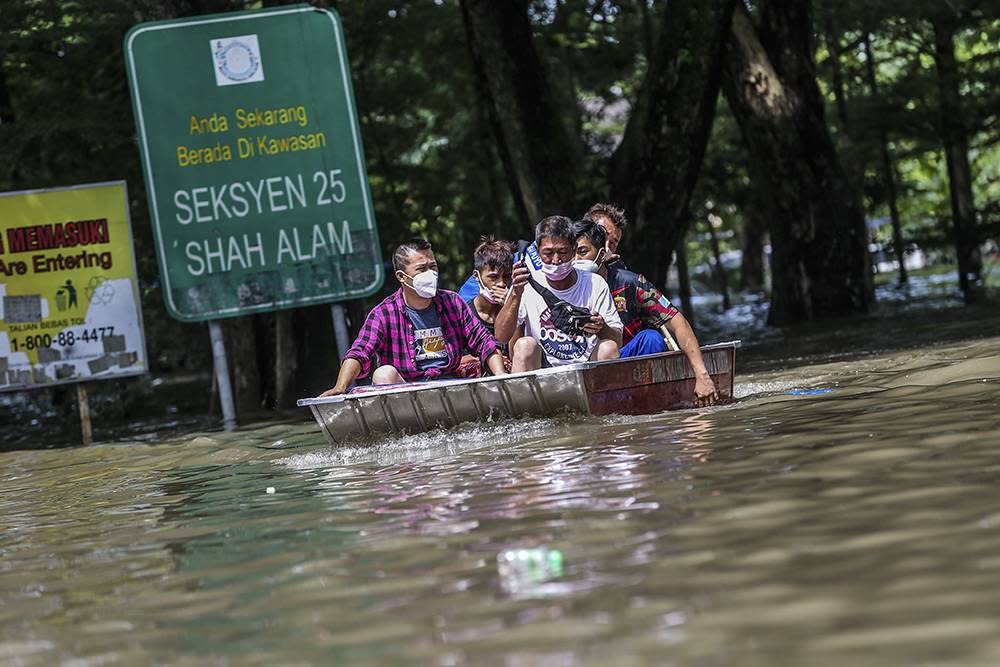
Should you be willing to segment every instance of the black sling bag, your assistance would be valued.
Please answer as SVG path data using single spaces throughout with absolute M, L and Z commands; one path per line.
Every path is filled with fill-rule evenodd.
M 548 307 L 553 324 L 560 330 L 569 335 L 586 335 L 583 331 L 583 326 L 591 321 L 592 314 L 589 309 L 572 304 L 565 300 L 558 297 L 550 290 L 535 280 L 529 268 L 528 283 L 542 298 Z M 518 249 L 521 256 L 521 262 L 525 263 L 525 251 L 530 243 L 522 241 L 518 245 Z

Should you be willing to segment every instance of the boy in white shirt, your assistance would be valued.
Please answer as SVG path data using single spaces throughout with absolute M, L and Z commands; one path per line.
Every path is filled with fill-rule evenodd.
M 549 216 L 536 226 L 535 242 L 541 259 L 541 276 L 535 281 L 542 293 L 530 285 L 531 273 L 524 265 L 516 265 L 512 277 L 511 292 L 495 319 L 495 336 L 500 342 L 509 341 L 513 373 L 534 370 L 544 365 L 558 366 L 596 359 L 601 360 L 618 358 L 622 340 L 622 323 L 611 298 L 607 283 L 600 275 L 574 269 L 575 243 L 572 234 L 572 221 L 563 216 Z

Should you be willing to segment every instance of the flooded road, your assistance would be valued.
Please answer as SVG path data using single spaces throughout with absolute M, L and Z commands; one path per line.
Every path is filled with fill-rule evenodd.
M 151 445 L 132 444 L 0 453 L 0 663 L 14 665 L 185 664 L 530 665 L 987 665 L 1000 661 L 1000 337 L 768 370 L 739 370 L 736 405 L 640 418 L 527 420 L 396 439 L 371 447 L 329 448 L 312 423 L 275 424 Z

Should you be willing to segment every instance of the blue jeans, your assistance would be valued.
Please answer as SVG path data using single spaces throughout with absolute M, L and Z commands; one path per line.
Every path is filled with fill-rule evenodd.
M 661 333 L 657 330 L 645 329 L 639 332 L 635 337 L 620 350 L 620 357 L 623 358 L 666 352 L 667 348 L 665 341 Z

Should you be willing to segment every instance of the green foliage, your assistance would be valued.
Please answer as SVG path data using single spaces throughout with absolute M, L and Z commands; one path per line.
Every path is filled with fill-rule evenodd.
M 907 3 L 853 1 L 821 4 L 818 23 L 823 37 L 816 53 L 821 83 L 828 102 L 828 117 L 835 126 L 842 153 L 850 157 L 849 167 L 862 172 L 868 218 L 888 217 L 887 188 L 880 165 L 881 137 L 886 136 L 898 177 L 899 205 L 904 237 L 933 247 L 951 245 L 949 180 L 943 154 L 939 93 L 931 20 L 942 13 L 957 22 L 956 55 L 960 68 L 963 114 L 961 119 L 969 136 L 976 205 L 981 211 L 996 208 L 1000 193 L 995 179 L 1000 163 L 1000 134 L 998 128 L 1000 61 L 1000 18 L 988 3 L 922 1 Z M 836 110 L 835 74 L 838 67 L 843 81 L 842 94 L 846 100 L 847 126 Z M 875 65 L 875 91 L 869 82 L 864 41 L 868 36 Z M 839 58 L 833 57 L 834 46 L 839 47 Z
M 344 22 L 378 224 L 386 257 L 397 242 L 416 233 L 429 237 L 439 254 L 445 284 L 458 285 L 471 269 L 471 251 L 483 233 L 513 239 L 530 235 L 532 221 L 518 219 L 482 95 L 474 76 L 459 0 L 344 0 L 334 3 Z M 877 165 L 882 135 L 887 136 L 897 172 L 905 237 L 946 244 L 950 212 L 947 176 L 941 151 L 931 20 L 937 11 L 958 11 L 957 51 L 978 208 L 991 213 L 1000 209 L 1000 126 L 1000 19 L 990 3 L 972 2 L 817 1 L 817 70 L 829 107 L 826 114 L 850 170 L 863 184 L 869 218 L 887 216 L 885 182 Z M 0 0 L 0 68 L 16 121 L 0 124 L 0 191 L 120 179 L 128 180 L 150 353 L 163 368 L 205 363 L 205 338 L 170 320 L 163 310 L 121 52 L 125 30 L 140 21 L 274 4 L 233 0 L 108 0 L 100 3 L 71 0 Z M 661 12 L 670 11 L 670 4 L 635 0 L 521 0 L 532 20 L 538 48 L 561 106 L 586 148 L 581 197 L 596 200 L 607 197 L 607 159 L 618 144 L 646 69 Z M 709 204 L 722 221 L 719 231 L 723 251 L 740 247 L 744 222 L 760 214 L 740 133 L 721 103 L 691 215 L 703 227 Z M 708 247 L 693 233 L 689 239 L 690 264 L 707 262 Z M 863 43 L 868 34 L 875 60 L 876 90 L 871 89 Z M 846 104 L 846 124 L 835 106 L 839 87 Z
M 435 246 L 445 283 L 458 284 L 471 270 L 471 251 L 481 234 L 504 235 L 513 232 L 513 207 L 476 86 L 463 35 L 462 17 L 456 2 L 397 2 L 383 1 L 341 3 L 338 8 L 344 22 L 378 224 L 386 257 L 397 242 L 414 235 L 425 235 Z
M 127 184 L 148 347 L 152 369 L 203 368 L 208 357 L 207 336 L 188 336 L 179 324 L 170 319 L 163 308 L 154 249 L 134 131 L 122 51 L 123 34 L 136 22 L 161 17 L 156 8 L 137 0 L 115 0 L 99 3 L 1 0 L 0 9 L 0 60 L 15 121 L 0 126 L 0 191 L 22 190 L 126 179 Z

